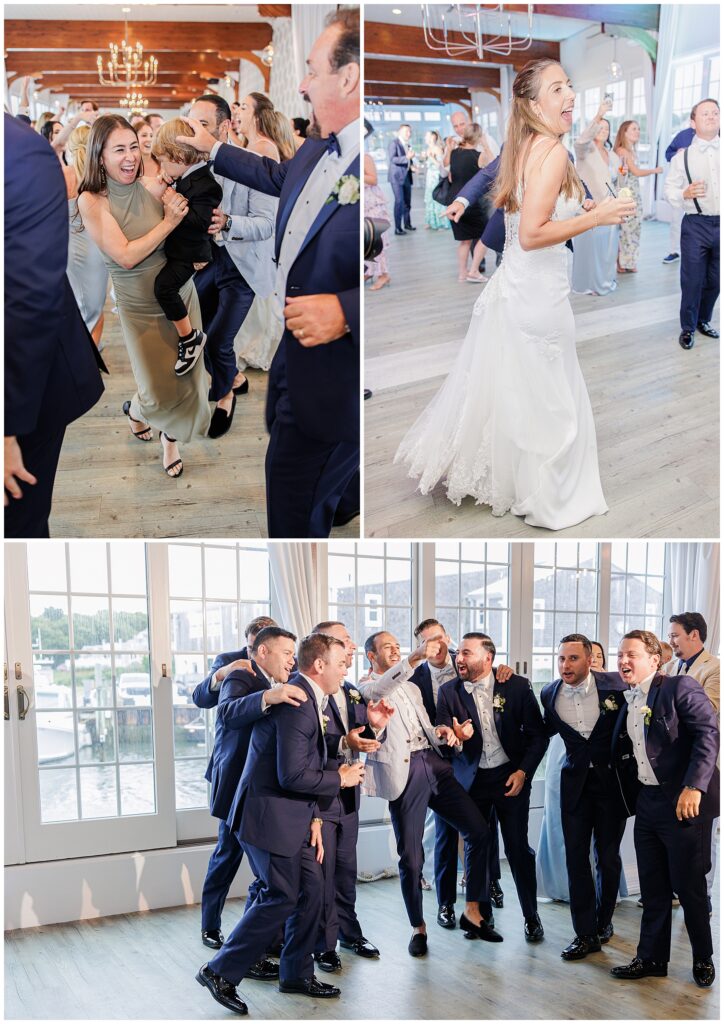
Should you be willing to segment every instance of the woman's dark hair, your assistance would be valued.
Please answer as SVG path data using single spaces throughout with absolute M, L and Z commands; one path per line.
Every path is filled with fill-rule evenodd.
M 602 667 L 605 671 L 606 667 L 606 659 L 605 652 L 603 646 L 600 642 L 595 641 L 591 641 L 591 646 L 599 648 L 601 652 L 602 662 L 603 662 Z
M 56 124 L 61 124 L 61 122 L 54 120 L 48 120 L 41 126 L 40 132 L 47 141 L 51 142 L 53 135 L 53 129 Z
M 78 187 L 78 196 L 86 191 L 95 194 L 101 194 L 106 192 L 105 174 L 102 169 L 101 156 L 110 135 L 116 128 L 127 129 L 136 137 L 136 133 L 126 118 L 116 114 L 108 114 L 99 116 L 92 126 L 88 140 L 85 171 L 83 178 Z M 142 173 L 143 162 L 140 158 L 136 178 L 140 177 Z
M 609 134 L 604 144 L 604 148 L 610 149 L 612 148 L 611 137 L 612 132 L 611 127 L 610 121 L 605 118 L 601 118 L 601 123 L 605 123 L 609 129 Z
M 307 138 L 307 130 L 310 123 L 309 119 L 298 117 L 291 119 L 296 133 L 297 131 L 302 138 Z

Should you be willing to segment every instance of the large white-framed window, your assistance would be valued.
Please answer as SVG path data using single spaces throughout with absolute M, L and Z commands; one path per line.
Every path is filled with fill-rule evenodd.
M 668 614 L 667 588 L 668 566 L 667 546 L 665 542 L 648 541 L 615 541 L 610 546 L 610 592 L 607 655 L 608 669 L 615 671 L 618 646 L 624 634 L 633 629 L 643 629 L 651 631 L 660 639 L 665 639 L 668 632 L 667 618 Z
M 435 616 L 444 626 L 456 645 L 465 633 L 475 631 L 484 632 L 492 638 L 497 648 L 497 664 L 508 660 L 510 649 L 511 584 L 511 544 L 499 541 L 437 541 L 434 546 Z
M 403 655 L 412 650 L 416 586 L 417 546 L 405 541 L 374 542 L 330 541 L 327 550 L 328 617 L 343 622 L 358 646 L 353 671 L 355 683 L 368 668 L 364 653 L 364 644 L 367 637 L 383 629 L 393 634 L 399 640 Z

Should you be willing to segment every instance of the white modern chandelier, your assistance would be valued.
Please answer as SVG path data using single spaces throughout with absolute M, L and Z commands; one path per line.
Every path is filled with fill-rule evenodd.
M 453 58 L 475 53 L 481 61 L 485 55 L 507 56 L 516 52 L 523 52 L 529 49 L 533 40 L 533 4 L 527 4 L 527 35 L 523 38 L 513 38 L 511 15 L 504 10 L 505 4 L 467 4 L 457 3 L 448 5 L 434 4 L 422 4 L 422 19 L 425 43 L 430 49 L 444 53 Z M 451 39 L 450 33 L 457 33 L 460 38 Z

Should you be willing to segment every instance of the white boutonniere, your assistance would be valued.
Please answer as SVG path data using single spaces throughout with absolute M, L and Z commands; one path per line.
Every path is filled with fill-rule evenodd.
M 326 203 L 337 201 L 339 205 L 350 205 L 357 204 L 360 199 L 359 179 L 353 175 L 344 175 L 334 185 Z
M 506 698 L 500 695 L 501 694 L 496 694 L 493 699 L 493 709 L 503 714 Z
M 605 700 L 601 702 L 600 708 L 602 713 L 606 713 L 610 711 L 618 711 L 618 705 L 613 697 L 609 696 Z
M 326 735 L 327 728 L 330 718 L 326 715 L 322 715 L 322 729 L 323 735 Z
M 652 710 L 649 706 L 645 705 L 639 709 L 640 713 L 644 715 L 644 722 L 647 727 L 650 725 L 652 714 Z
M 361 703 L 361 695 L 357 689 L 349 689 L 347 692 L 350 699 L 353 703 L 357 704 Z

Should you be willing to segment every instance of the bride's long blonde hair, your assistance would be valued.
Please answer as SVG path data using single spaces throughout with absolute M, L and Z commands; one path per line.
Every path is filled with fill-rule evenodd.
M 561 140 L 534 111 L 533 104 L 539 95 L 543 70 L 552 65 L 559 65 L 558 61 L 548 58 L 529 61 L 514 78 L 512 104 L 496 182 L 494 205 L 512 213 L 519 210 L 518 193 L 519 175 L 523 172 L 519 167 L 521 155 L 534 137 L 539 135 L 557 142 Z M 565 196 L 583 201 L 585 193 L 573 163 L 568 160 L 562 190 Z

